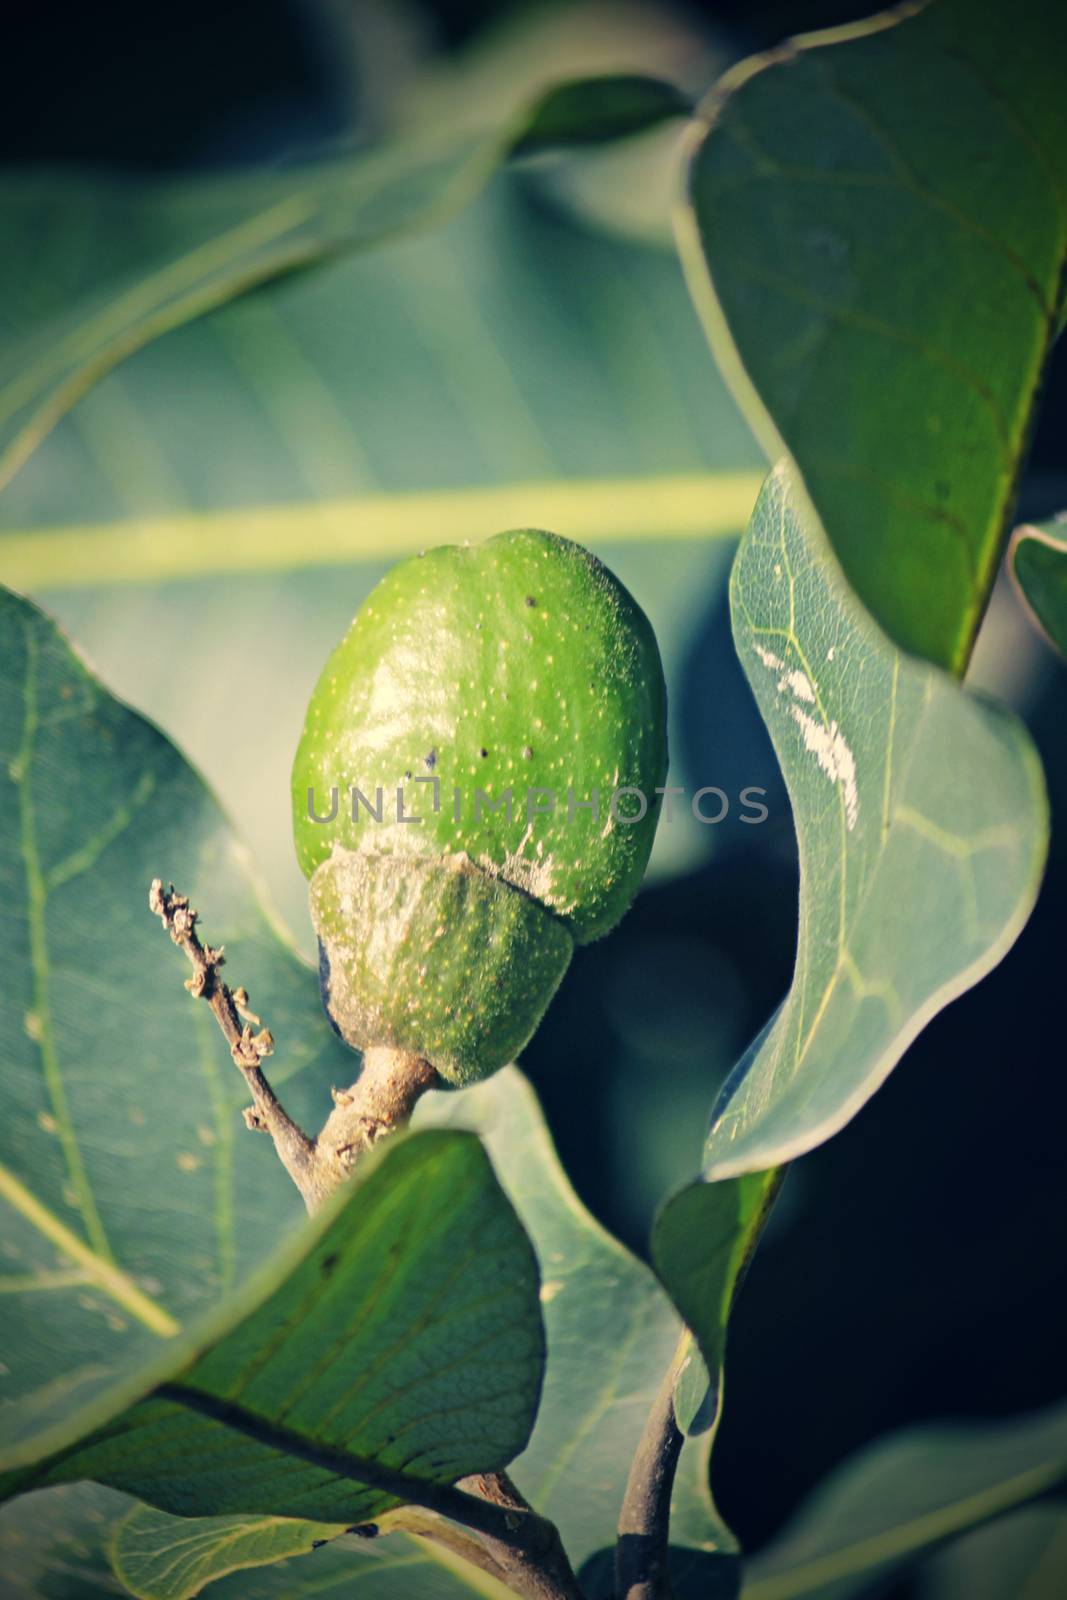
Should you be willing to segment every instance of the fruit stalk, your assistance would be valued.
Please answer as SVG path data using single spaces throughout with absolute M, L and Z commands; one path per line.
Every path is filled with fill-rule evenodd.
M 359 1158 L 383 1138 L 408 1122 L 420 1096 L 439 1081 L 435 1069 L 423 1058 L 411 1052 L 384 1047 L 372 1047 L 365 1050 L 360 1077 L 346 1090 L 333 1089 L 334 1108 L 314 1143 L 314 1158 L 309 1171 L 305 1201 L 313 1212 L 351 1172 Z

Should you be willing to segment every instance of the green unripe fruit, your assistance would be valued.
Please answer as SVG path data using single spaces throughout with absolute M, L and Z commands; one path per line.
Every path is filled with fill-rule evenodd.
M 294 832 L 323 955 L 324 997 L 334 1023 L 353 1046 L 390 1045 L 423 1055 L 451 1082 L 469 1082 L 503 1065 L 529 1039 L 563 974 L 572 947 L 605 934 L 625 912 L 640 884 L 652 845 L 666 769 L 665 688 L 656 640 L 643 612 L 609 571 L 583 548 L 548 533 L 521 529 L 473 546 L 441 547 L 397 565 L 375 588 L 328 662 L 311 699 L 293 771 Z

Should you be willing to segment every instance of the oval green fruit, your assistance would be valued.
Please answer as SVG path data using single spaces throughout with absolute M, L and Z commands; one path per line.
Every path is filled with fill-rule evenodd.
M 468 1081 L 502 1065 L 531 1034 L 562 975 L 561 952 L 599 937 L 617 923 L 637 891 L 651 850 L 666 770 L 665 689 L 658 649 L 649 621 L 617 579 L 587 551 L 550 533 L 520 529 L 472 546 L 438 548 L 395 566 L 373 591 L 329 660 L 311 699 L 293 771 L 294 831 L 299 862 L 312 881 L 312 909 L 323 950 L 329 1012 L 349 1042 L 415 1048 L 454 1081 Z M 468 1035 L 457 1055 L 453 1030 L 460 989 L 438 983 L 442 962 L 469 963 L 465 1008 L 495 1023 Z M 389 898 L 401 894 L 405 862 L 420 876 L 426 917 L 445 929 L 427 955 L 424 929 Z M 418 1042 L 413 1042 L 410 1001 L 420 988 L 437 998 L 419 1008 Z M 511 923 L 502 908 L 519 896 L 522 912 Z M 353 899 L 352 853 L 362 858 Z M 479 940 L 493 959 L 478 961 Z M 393 1037 L 369 1038 L 371 1026 Z

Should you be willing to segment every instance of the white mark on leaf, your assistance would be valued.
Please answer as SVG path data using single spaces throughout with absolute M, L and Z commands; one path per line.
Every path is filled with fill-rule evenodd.
M 825 774 L 834 782 L 842 785 L 847 827 L 851 831 L 857 822 L 859 806 L 855 758 L 836 721 L 831 721 L 828 727 L 795 704 L 788 708 L 803 736 L 806 748 L 814 755 Z M 756 654 L 767 669 L 781 674 L 776 685 L 779 693 L 789 693 L 795 700 L 814 705 L 817 699 L 815 689 L 809 677 L 801 670 L 787 670 L 785 662 L 764 647 L 754 644 Z M 831 646 L 827 659 L 832 659 L 834 650 Z
M 785 663 L 776 655 L 758 644 L 754 646 L 759 659 L 768 669 L 780 671 L 784 669 Z
M 815 756 L 820 766 L 830 780 L 842 784 L 847 827 L 851 831 L 856 824 L 859 809 L 855 759 L 836 721 L 832 721 L 828 728 L 794 705 L 790 712 L 801 730 L 806 748 Z
M 784 675 L 777 683 L 778 692 L 791 691 L 795 697 L 808 703 L 814 704 L 816 699 L 815 692 L 811 683 L 806 674 L 798 670 L 794 670 Z

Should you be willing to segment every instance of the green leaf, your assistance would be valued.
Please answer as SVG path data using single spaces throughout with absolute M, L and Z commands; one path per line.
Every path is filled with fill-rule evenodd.
M 362 1600 L 510 1600 L 508 1591 L 440 1549 L 402 1534 L 383 1537 L 343 1536 L 297 1560 L 284 1559 L 255 1571 L 245 1568 L 219 1577 L 210 1588 L 211 1600 L 304 1600 L 330 1591 L 356 1591 Z M 130 1499 L 92 1483 L 34 1492 L 0 1509 L 0 1552 L 3 1562 L 5 1600 L 115 1600 L 130 1592 L 109 1567 L 107 1551 L 131 1509 Z M 205 1528 L 205 1520 L 184 1520 L 151 1513 L 162 1522 L 183 1529 L 194 1540 Z M 230 1525 L 235 1519 L 211 1519 Z
M 680 94 L 654 79 L 605 77 L 558 86 L 492 129 L 440 129 L 411 143 L 338 155 L 313 163 L 233 176 L 143 180 L 58 172 L 5 174 L 0 186 L 7 238 L 0 278 L 0 483 L 8 481 L 56 421 L 91 384 L 118 361 L 159 335 L 278 275 L 441 222 L 465 204 L 513 152 L 609 139 L 653 125 L 686 109 Z M 61 218 L 62 248 L 42 257 L 41 240 L 52 236 Z
M 509 1068 L 470 1091 L 424 1098 L 415 1119 L 420 1126 L 468 1127 L 482 1135 L 507 1191 L 531 1233 L 543 1269 L 542 1302 L 549 1352 L 541 1405 L 531 1442 L 510 1470 L 524 1492 L 556 1522 L 576 1565 L 603 1551 L 608 1574 L 616 1519 L 631 1459 L 662 1374 L 673 1355 L 680 1329 L 678 1318 L 652 1274 L 598 1227 L 576 1198 L 560 1168 L 532 1090 L 516 1069 Z M 315 1593 L 325 1572 L 343 1574 L 352 1565 L 352 1581 L 381 1586 L 360 1593 L 451 1598 L 453 1593 L 486 1593 L 482 1573 L 445 1579 L 439 1550 L 398 1531 L 367 1544 L 359 1539 L 341 1539 L 286 1570 L 286 1596 Z M 679 1573 L 699 1573 L 698 1562 L 724 1561 L 733 1544 L 711 1508 L 701 1440 L 686 1444 L 676 1487 L 673 1521 Z M 38 1549 L 40 1562 L 57 1546 L 52 1506 L 71 1490 L 57 1489 L 28 1496 L 0 1514 L 0 1562 L 23 1541 Z M 232 1518 L 181 1523 L 207 1557 L 203 1535 L 215 1531 L 229 1548 Z M 110 1509 L 97 1537 L 106 1539 L 128 1502 L 96 1489 Z M 281 1570 L 259 1574 L 255 1594 L 274 1595 Z M 220 1583 L 219 1600 L 252 1581 L 247 1575 Z M 590 1586 L 590 1600 L 605 1600 L 611 1588 Z
M 839 1468 L 815 1492 L 785 1532 L 747 1566 L 742 1600 L 795 1600 L 812 1595 L 821 1600 L 847 1600 L 940 1543 L 1053 1491 L 1067 1482 L 1067 1408 L 1059 1406 L 1030 1417 L 990 1423 L 916 1429 L 881 1440 Z
M 714 1427 L 719 1415 L 720 1374 L 725 1361 L 727 1328 L 733 1303 L 781 1183 L 780 1171 L 750 1173 L 718 1184 L 699 1180 L 675 1193 L 660 1210 L 654 1222 L 651 1247 L 654 1265 L 699 1344 L 679 1373 L 673 1396 L 677 1426 L 687 1435 L 699 1435 Z
M 1067 656 L 1067 518 L 1058 518 L 1041 525 L 1021 525 L 1013 534 L 1009 554 L 1009 567 L 1025 604 L 1035 622 L 1061 654 Z
M 1024 729 L 1009 713 L 895 650 L 851 594 L 802 495 L 781 467 L 767 479 L 730 577 L 734 642 L 782 767 L 793 810 L 800 860 L 799 950 L 789 995 L 724 1086 L 705 1147 L 702 1179 L 674 1196 L 656 1218 L 653 1261 L 698 1339 L 710 1373 L 720 1368 L 731 1300 L 774 1193 L 779 1167 L 835 1134 L 878 1089 L 915 1036 L 940 1009 L 979 980 L 1005 955 L 1027 919 L 1039 886 L 1047 843 L 1047 805 L 1039 760 Z
M 118 1523 L 111 1544 L 112 1568 L 124 1587 L 141 1600 L 189 1600 L 210 1583 L 238 1570 L 273 1564 L 306 1553 L 346 1533 L 346 1526 L 261 1516 L 193 1519 L 178 1518 L 140 1504 Z
M 327 1210 L 327 1221 L 289 1249 L 279 1284 L 242 1318 L 234 1309 L 192 1363 L 176 1367 L 150 1395 L 78 1445 L 5 1482 L 6 1493 L 90 1477 L 183 1516 L 262 1512 L 326 1522 L 366 1522 L 434 1485 L 505 1467 L 526 1444 L 536 1414 L 544 1357 L 536 1261 L 518 1219 L 505 1200 L 478 1139 L 460 1131 L 436 1130 L 392 1140 Z M 279 1268 L 272 1262 L 265 1282 L 278 1281 Z
M 848 592 L 809 510 L 780 469 L 769 477 L 733 567 L 731 603 L 736 647 L 782 766 L 794 814 L 800 859 L 798 954 L 793 985 L 758 1052 L 730 1091 L 708 1139 L 705 1172 L 713 1179 L 756 1171 L 795 1158 L 842 1127 L 881 1084 L 913 1038 L 941 1008 L 979 981 L 1007 952 L 1029 917 L 1040 882 L 1047 844 L 1047 804 L 1039 759 L 1024 728 L 1009 712 L 896 651 Z
M 1067 107 L 1059 68 L 1067 47 L 1067 11 L 1055 0 L 1005 7 L 991 0 L 935 0 L 925 7 L 901 6 L 853 27 L 808 36 L 730 71 L 711 98 L 690 146 L 681 239 L 692 288 L 716 354 L 771 458 L 790 450 L 847 576 L 871 613 L 902 648 L 962 673 L 997 569 L 1043 369 L 1063 312 L 1067 246 Z
M 191 893 L 210 892 L 212 939 L 240 950 L 240 979 L 254 996 L 270 996 L 270 1022 L 281 1044 L 279 1072 L 296 1115 L 311 1107 L 317 1126 L 330 1077 L 351 1073 L 345 1053 L 323 1027 L 314 980 L 260 906 L 242 851 L 202 782 L 158 730 L 106 693 L 52 624 L 32 605 L 4 592 L 0 597 L 0 772 L 7 791 L 0 837 L 0 886 L 4 902 L 5 1037 L 0 1128 L 0 1196 L 4 1205 L 5 1400 L 0 1461 L 9 1467 L 64 1446 L 146 1389 L 155 1363 L 175 1361 L 190 1328 L 261 1261 L 302 1214 L 297 1197 L 266 1142 L 248 1138 L 240 1119 L 245 1089 L 209 1014 L 183 991 L 183 961 L 148 915 L 147 886 L 154 874 L 171 874 Z
M 574 1196 L 561 1170 L 531 1088 L 515 1069 L 509 1069 L 463 1094 L 431 1097 L 420 1104 L 417 1123 L 468 1127 L 482 1133 L 511 1198 L 530 1231 L 543 1267 L 542 1297 L 549 1351 L 544 1390 L 533 1439 L 511 1470 L 527 1497 L 559 1526 L 568 1552 L 577 1566 L 602 1551 L 603 1588 L 592 1583 L 593 1600 L 610 1595 L 611 1546 L 629 1464 L 662 1373 L 671 1360 L 679 1332 L 678 1320 L 652 1275 L 598 1227 Z M 710 1504 L 700 1444 L 688 1446 L 675 1497 L 676 1563 L 682 1576 L 698 1562 L 726 1558 L 734 1546 Z M 227 1559 L 236 1529 L 233 1518 L 184 1524 L 198 1550 Z M 170 1518 L 151 1524 L 164 1538 L 177 1536 Z M 403 1531 L 389 1534 L 388 1547 L 412 1548 Z M 149 1600 L 176 1600 L 167 1591 L 153 1586 Z M 319 1557 L 305 1569 L 310 1584 L 319 1565 Z M 308 1536 L 295 1527 L 288 1531 L 295 1544 Z M 116 1551 L 125 1546 L 122 1526 L 116 1533 Z M 278 1559 L 267 1547 L 263 1560 Z
M 513 1068 L 462 1094 L 430 1097 L 420 1104 L 416 1123 L 468 1127 L 482 1134 L 511 1199 L 531 1233 L 543 1269 L 542 1299 L 550 1354 L 534 1438 L 510 1471 L 537 1509 L 555 1521 L 576 1567 L 601 1554 L 590 1583 L 592 1600 L 605 1600 L 611 1593 L 612 1544 L 627 1473 L 646 1415 L 678 1340 L 679 1321 L 652 1275 L 596 1225 L 574 1196 L 558 1163 L 531 1088 Z M 727 1564 L 734 1545 L 710 1503 L 701 1442 L 687 1444 L 675 1494 L 673 1523 L 680 1596 L 687 1595 L 686 1574 L 706 1593 L 708 1562 Z M 191 1538 L 215 1534 L 224 1551 L 229 1548 L 232 1522 L 189 1525 Z M 386 1545 L 410 1548 L 407 1534 L 390 1533 Z M 312 1583 L 319 1556 L 305 1569 Z

